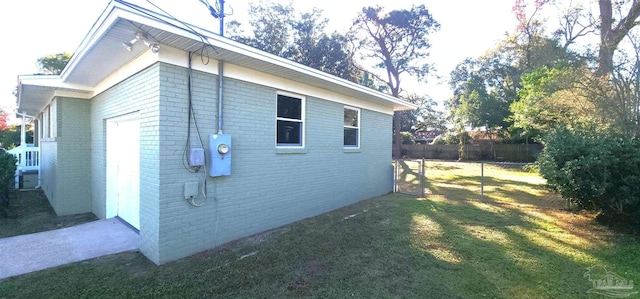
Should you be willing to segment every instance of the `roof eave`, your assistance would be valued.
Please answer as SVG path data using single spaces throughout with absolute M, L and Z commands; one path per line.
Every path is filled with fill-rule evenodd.
M 90 87 L 64 83 L 59 75 L 24 75 L 18 77 L 17 111 L 25 114 L 35 115 L 39 114 L 51 101 L 54 97 L 59 96 L 82 98 L 90 98 L 94 90 Z
M 82 72 L 80 66 L 84 69 L 92 66 L 87 66 L 82 63 L 91 53 L 93 48 L 100 43 L 114 25 L 121 19 L 137 22 L 185 38 L 200 41 L 200 37 L 204 37 L 208 43 L 216 47 L 268 64 L 289 70 L 293 72 L 311 79 L 317 84 L 331 86 L 337 89 L 342 89 L 345 94 L 354 95 L 365 100 L 383 105 L 394 111 L 415 110 L 417 106 L 392 96 L 298 63 L 257 49 L 218 35 L 207 30 L 193 26 L 186 28 L 184 24 L 152 11 L 147 12 L 138 7 L 133 7 L 122 1 L 111 1 L 89 31 L 59 76 L 52 77 L 34 76 L 20 76 L 18 101 L 19 105 L 24 104 L 24 86 L 41 86 L 39 92 L 52 88 L 57 88 L 68 91 L 76 91 L 83 95 L 93 90 L 96 86 L 84 86 L 72 84 Z M 49 102 L 56 92 L 45 93 Z M 45 100 L 39 100 L 40 108 L 45 108 L 41 104 Z M 105 78 L 110 74 L 99 75 Z M 40 111 L 28 111 L 33 114 Z

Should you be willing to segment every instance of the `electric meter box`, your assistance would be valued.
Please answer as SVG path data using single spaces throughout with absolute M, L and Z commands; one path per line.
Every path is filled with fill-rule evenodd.
M 209 175 L 213 177 L 223 176 L 227 176 L 231 174 L 231 158 L 232 154 L 231 139 L 231 135 L 227 134 L 210 134 L 209 143 L 209 150 L 211 165 L 209 171 Z

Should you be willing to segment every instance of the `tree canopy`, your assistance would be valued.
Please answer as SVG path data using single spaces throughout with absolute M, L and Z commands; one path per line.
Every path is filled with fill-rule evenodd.
M 351 30 L 360 53 L 363 57 L 372 59 L 375 67 L 386 71 L 386 82 L 393 96 L 399 96 L 401 91 L 401 75 L 405 73 L 420 78 L 425 78 L 431 70 L 431 65 L 426 61 L 431 45 L 428 38 L 429 34 L 439 30 L 440 25 L 432 16 L 428 9 L 423 4 L 407 10 L 396 10 L 385 13 L 382 7 L 364 7 L 355 20 Z
M 402 74 L 404 74 L 423 79 L 430 73 L 432 66 L 426 61 L 431 45 L 428 38 L 430 34 L 438 30 L 440 25 L 432 16 L 428 9 L 423 5 L 419 5 L 407 10 L 396 10 L 385 13 L 382 7 L 365 7 L 356 18 L 351 29 L 351 35 L 360 54 L 364 59 L 373 61 L 375 68 L 382 69 L 387 73 L 385 81 L 392 95 L 400 98 Z M 394 156 L 399 156 L 401 152 L 401 133 L 402 128 L 400 116 L 397 112 L 394 116 Z
M 297 14 L 291 3 L 285 5 L 266 2 L 258 4 L 251 3 L 249 11 L 252 35 L 247 35 L 240 29 L 242 24 L 233 21 L 228 24 L 230 38 L 265 51 L 297 62 L 351 81 L 358 81 L 358 76 L 351 58 L 352 54 L 348 47 L 347 37 L 337 32 L 327 34 L 325 29 L 328 20 L 322 16 L 322 10 L 315 8 L 310 12 L 305 12 Z
M 67 52 L 52 54 L 39 58 L 36 63 L 39 68 L 40 72 L 44 74 L 53 75 L 57 75 L 61 73 L 64 68 L 71 57 L 71 54 Z
M 619 131 L 638 133 L 638 89 L 634 87 L 640 80 L 636 74 L 640 60 L 632 53 L 616 50 L 621 41 L 626 38 L 632 45 L 640 45 L 632 36 L 637 23 L 639 0 L 618 1 L 612 5 L 610 0 L 599 0 L 600 15 L 595 17 L 583 3 L 573 4 L 563 8 L 559 5 L 561 1 L 537 0 L 533 1 L 515 0 L 514 11 L 518 24 L 514 32 L 502 41 L 496 48 L 477 58 L 469 58 L 459 64 L 451 74 L 451 85 L 454 95 L 448 102 L 453 121 L 489 131 L 496 130 L 512 139 L 538 139 L 554 127 L 561 126 L 570 127 L 587 121 L 606 127 L 614 127 Z M 584 44 L 577 46 L 579 41 L 587 35 L 600 33 L 601 43 L 596 45 L 597 51 Z M 560 24 L 554 29 L 540 13 L 547 8 L 555 9 Z M 611 9 L 616 17 L 611 18 Z

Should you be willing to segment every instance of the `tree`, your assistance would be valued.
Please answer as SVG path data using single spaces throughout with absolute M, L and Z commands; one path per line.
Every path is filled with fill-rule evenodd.
M 337 32 L 327 35 L 325 29 L 328 19 L 322 17 L 321 10 L 314 8 L 311 13 L 302 13 L 299 18 L 292 21 L 293 37 L 293 43 L 290 44 L 284 57 L 325 72 L 330 73 L 348 80 L 354 81 L 356 77 L 356 70 L 352 63 L 352 56 L 348 46 L 348 41 L 347 37 Z
M 493 154 L 493 141 L 497 132 L 503 128 L 507 127 L 505 119 L 508 115 L 508 105 L 501 100 L 495 93 L 489 91 L 484 83 L 484 79 L 476 75 L 472 74 L 469 79 L 465 82 L 462 93 L 456 95 L 459 105 L 454 113 L 457 120 L 474 128 L 484 128 L 491 142 L 492 152 Z
M 614 57 L 615 65 L 609 76 L 599 76 L 596 74 L 589 84 L 590 97 L 598 109 L 598 116 L 605 118 L 612 127 L 624 136 L 631 138 L 636 138 L 640 136 L 640 28 L 639 28 L 628 33 L 627 37 L 628 45 L 624 51 L 617 51 Z
M 598 0 L 599 16 L 595 17 L 580 4 L 575 5 L 572 1 L 568 8 L 560 10 L 560 28 L 554 31 L 554 37 L 563 40 L 563 48 L 567 48 L 579 38 L 594 32 L 599 32 L 600 38 L 598 49 L 596 76 L 610 75 L 614 68 L 614 54 L 620 43 L 631 30 L 640 23 L 638 19 L 640 15 L 640 0 L 622 0 L 618 1 L 606 0 Z M 533 32 L 525 28 L 534 28 L 542 23 L 534 18 L 544 5 L 556 1 L 544 0 L 533 0 L 535 9 L 529 18 L 526 12 L 527 5 L 525 0 L 515 0 L 514 11 L 524 32 Z
M 589 122 L 595 125 L 603 125 L 597 116 L 596 107 L 591 99 L 592 93 L 588 87 L 591 83 L 590 72 L 584 67 L 577 67 L 564 64 L 551 68 L 543 66 L 527 74 L 522 77 L 522 88 L 518 93 L 518 99 L 510 105 L 511 114 L 510 119 L 514 128 L 521 130 L 521 134 L 523 138 L 540 140 L 546 134 L 555 128 L 560 127 L 566 128 Z
M 234 21 L 228 23 L 228 36 L 237 41 L 259 49 L 297 62 L 351 81 L 357 81 L 356 70 L 353 66 L 346 36 L 335 32 L 327 35 L 325 28 L 328 20 L 322 16 L 322 11 L 314 7 L 311 12 L 301 13 L 298 18 L 291 2 L 286 5 L 268 2 L 257 5 L 250 4 L 250 23 L 253 36 L 246 36 L 240 29 L 241 23 Z
M 52 75 L 57 75 L 61 73 L 64 68 L 71 57 L 71 54 L 67 52 L 55 54 L 45 56 L 37 59 L 37 64 L 41 72 L 45 74 Z
M 0 109 L 0 131 L 8 129 L 7 128 L 7 119 L 8 115 L 7 114 L 4 110 Z
M 575 2 L 571 1 L 567 7 L 556 6 L 559 12 L 559 27 L 553 34 L 554 38 L 560 41 L 564 49 L 566 50 L 580 38 L 596 32 L 597 30 L 596 26 L 597 20 L 589 10 L 585 7 L 583 2 Z
M 14 126 L 9 126 L 5 129 L 0 131 L 0 146 L 6 149 L 10 149 L 15 147 L 20 146 L 21 138 L 21 128 L 19 124 Z M 26 130 L 26 140 L 31 140 L 33 137 L 33 130 Z
M 384 14 L 382 7 L 365 7 L 355 20 L 351 29 L 351 35 L 356 39 L 357 47 L 363 58 L 374 60 L 376 68 L 384 69 L 386 73 L 386 82 L 393 97 L 400 97 L 401 89 L 401 76 L 405 74 L 415 76 L 423 80 L 429 73 L 432 67 L 426 61 L 430 46 L 428 35 L 439 29 L 439 24 L 424 5 L 414 6 L 409 10 L 395 10 Z M 394 113 L 394 156 L 398 157 L 401 153 L 401 126 L 399 113 Z
M 514 9 L 518 23 L 515 33 L 507 37 L 495 48 L 476 59 L 469 58 L 459 64 L 451 74 L 451 84 L 455 96 L 449 100 L 448 104 L 453 113 L 454 120 L 473 127 L 484 127 L 491 136 L 498 134 L 516 139 L 536 137 L 540 134 L 539 121 L 546 119 L 542 109 L 553 106 L 540 106 L 542 93 L 532 89 L 537 82 L 535 76 L 530 78 L 528 84 L 529 93 L 521 93 L 524 78 L 539 69 L 553 69 L 558 66 L 574 66 L 583 71 L 584 60 L 581 56 L 569 49 L 565 40 L 563 45 L 557 31 L 551 38 L 545 34 L 544 20 L 539 18 L 539 13 L 549 0 L 535 0 L 532 6 L 521 0 L 517 0 Z M 566 38 L 573 40 L 576 35 L 582 35 L 584 31 L 576 31 L 574 22 L 565 26 L 572 26 Z M 552 94 L 545 92 L 545 97 Z
M 414 131 L 435 132 L 443 132 L 447 130 L 447 126 L 446 119 L 443 112 L 435 109 L 439 104 L 431 98 L 426 96 L 422 96 L 422 101 L 418 103 L 418 109 L 415 110 L 418 115 L 418 119 L 414 126 Z
M 247 44 L 251 46 L 259 49 L 279 56 L 283 56 L 288 47 L 291 37 L 292 26 L 291 25 L 294 18 L 294 9 L 291 2 L 286 5 L 267 2 L 260 5 L 251 3 L 249 8 L 250 24 L 253 29 L 253 37 L 245 37 L 231 36 L 231 38 Z
M 418 131 L 430 132 L 431 131 L 437 131 L 442 132 L 446 130 L 446 120 L 441 111 L 435 110 L 438 103 L 428 96 L 415 94 L 411 94 L 406 97 L 406 101 L 418 105 L 416 110 L 398 112 L 401 126 L 401 132 L 409 132 L 414 133 Z
M 510 45 L 513 40 L 508 40 L 497 48 L 476 59 L 467 59 L 458 65 L 451 73 L 450 85 L 453 90 L 454 96 L 448 100 L 447 105 L 451 111 L 451 118 L 461 134 L 466 125 L 475 128 L 484 128 L 493 144 L 494 137 L 502 133 L 509 126 L 506 120 L 509 114 L 508 106 L 515 100 L 520 83 L 521 69 L 521 56 L 518 55 L 517 48 Z
M 633 27 L 639 24 L 638 19 L 640 16 L 640 0 L 631 0 L 631 4 L 626 14 L 622 14 L 617 24 L 613 13 L 614 7 L 612 0 L 599 0 L 600 22 L 600 39 L 599 50 L 598 67 L 596 71 L 596 76 L 610 75 L 614 68 L 614 61 L 613 59 L 614 53 L 620 43 Z M 615 9 L 621 13 L 623 6 L 627 1 L 615 2 Z

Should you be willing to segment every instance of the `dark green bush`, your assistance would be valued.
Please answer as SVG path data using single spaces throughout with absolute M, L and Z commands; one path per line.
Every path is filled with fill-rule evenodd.
M 0 151 L 0 198 L 4 198 L 7 197 L 14 184 L 16 168 L 17 159 L 12 155 L 3 151 Z
M 640 141 L 622 138 L 611 134 L 598 133 L 594 130 L 583 129 L 577 130 L 569 130 L 565 128 L 553 130 L 544 140 L 544 148 L 538 159 L 539 166 L 541 175 L 546 179 L 549 186 L 582 208 L 599 211 L 601 218 L 605 219 L 613 225 L 626 227 L 636 231 L 640 231 Z
M 3 151 L 0 151 L 0 216 L 6 216 L 6 206 L 8 205 L 9 197 L 10 193 L 13 188 L 15 180 L 16 165 L 17 159 L 12 155 Z

